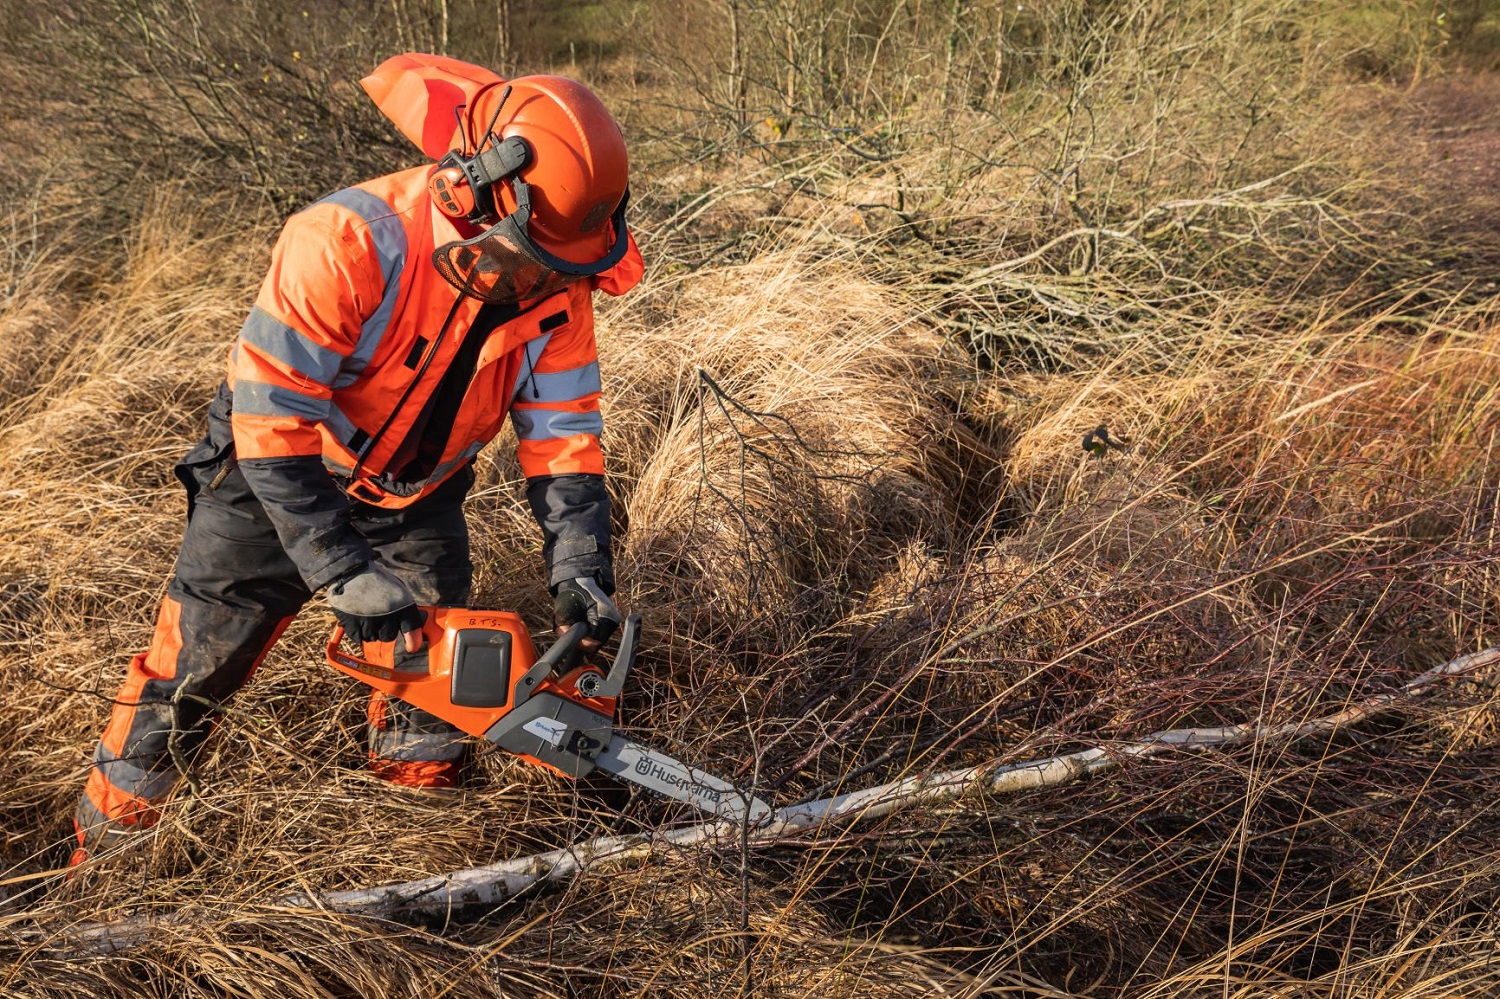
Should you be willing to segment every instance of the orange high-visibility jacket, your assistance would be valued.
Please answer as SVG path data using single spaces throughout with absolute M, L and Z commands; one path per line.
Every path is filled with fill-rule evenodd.
M 365 503 L 397 508 L 417 501 L 473 458 L 510 416 L 517 434 L 519 463 L 527 479 L 580 474 L 602 476 L 600 390 L 591 296 L 595 288 L 622 295 L 638 282 L 644 269 L 635 242 L 617 267 L 541 300 L 521 303 L 520 313 L 492 330 L 485 339 L 434 468 L 410 482 L 391 464 L 449 367 L 484 304 L 446 283 L 430 261 L 435 247 L 463 237 L 432 203 L 426 186 L 431 167 L 417 167 L 338 191 L 293 216 L 284 227 L 256 302 L 229 355 L 227 384 L 232 393 L 233 442 L 238 459 L 309 585 L 315 588 L 370 558 L 340 521 L 338 505 L 322 500 L 321 511 L 296 511 L 295 484 L 267 481 L 267 474 L 292 466 L 306 486 L 308 459 L 320 459 L 325 480 Z

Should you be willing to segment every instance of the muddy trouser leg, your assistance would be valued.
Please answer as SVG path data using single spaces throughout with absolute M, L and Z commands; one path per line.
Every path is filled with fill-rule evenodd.
M 469 600 L 472 572 L 469 538 L 461 503 L 473 481 L 472 467 L 458 472 L 427 497 L 403 510 L 386 510 L 358 503 L 352 512 L 355 525 L 379 553 L 381 564 L 403 580 L 421 605 L 464 606 Z M 368 701 L 369 738 L 367 763 L 374 774 L 394 783 L 414 787 L 452 787 L 461 777 L 466 736 L 462 731 L 422 709 L 375 691 Z
M 132 659 L 98 747 L 76 818 L 81 848 L 104 844 L 109 837 L 156 824 L 164 801 L 206 737 L 219 707 L 243 685 L 310 594 L 280 543 L 268 518 L 235 466 L 229 445 L 205 439 L 175 469 L 189 492 L 189 518 L 172 579 L 160 607 L 150 648 Z

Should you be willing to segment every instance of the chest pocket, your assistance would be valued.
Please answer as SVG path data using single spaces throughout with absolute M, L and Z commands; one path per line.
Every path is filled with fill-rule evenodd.
M 490 336 L 481 349 L 477 362 L 478 368 L 494 362 L 520 347 L 527 347 L 525 353 L 534 358 L 538 356 L 551 334 L 567 325 L 571 319 L 571 305 L 566 291 L 546 298 L 504 323 L 499 335 Z

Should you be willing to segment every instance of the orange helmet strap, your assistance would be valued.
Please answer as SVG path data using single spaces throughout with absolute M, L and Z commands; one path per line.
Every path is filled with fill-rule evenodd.
M 498 140 L 491 132 L 487 146 L 475 156 L 468 157 L 451 150 L 440 162 L 429 183 L 429 189 L 440 211 L 452 218 L 466 218 L 475 224 L 499 214 L 490 188 L 524 168 L 531 160 L 531 148 L 520 135 Z

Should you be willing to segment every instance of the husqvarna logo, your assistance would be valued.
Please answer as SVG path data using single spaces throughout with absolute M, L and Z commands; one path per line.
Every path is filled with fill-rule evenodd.
M 716 804 L 721 801 L 724 792 L 693 780 L 672 771 L 646 756 L 640 756 L 635 760 L 634 769 L 637 774 L 653 779 L 668 786 L 683 788 L 696 797 L 711 801 Z
M 560 746 L 568 728 L 567 724 L 555 719 L 544 717 L 537 717 L 523 725 L 523 730 L 541 739 L 556 748 Z

